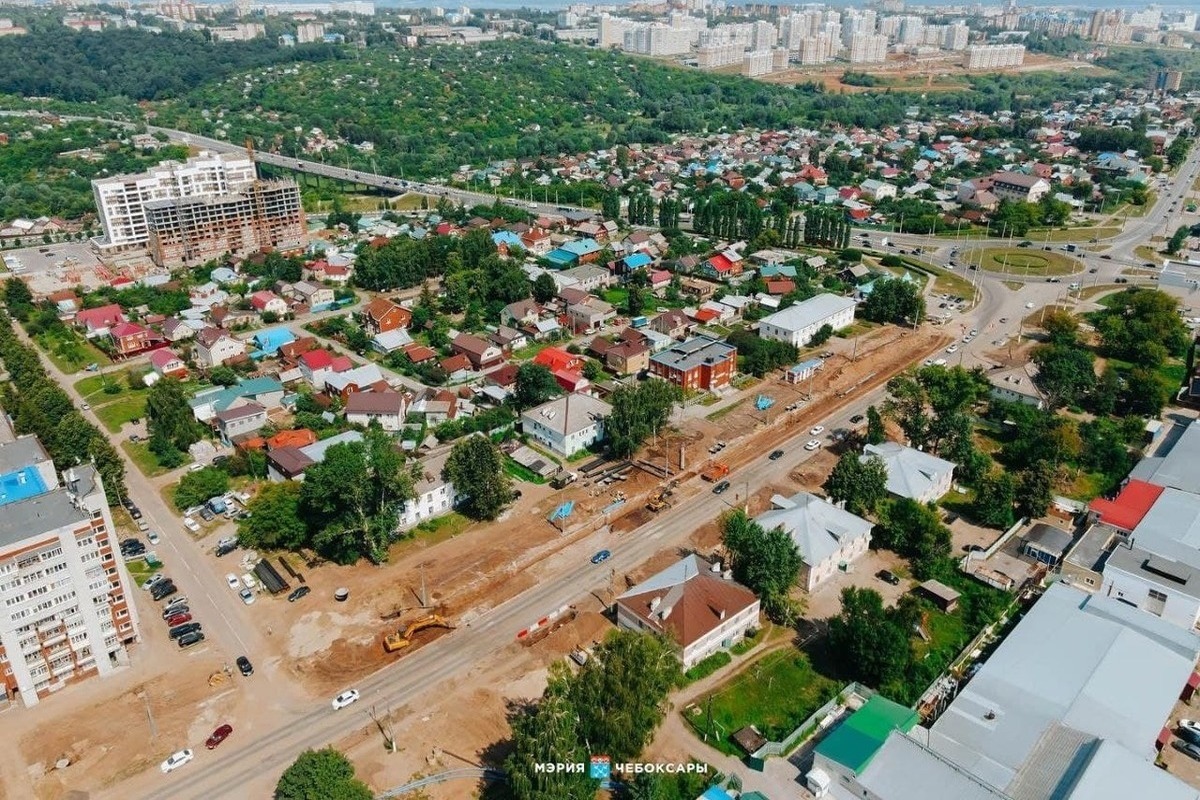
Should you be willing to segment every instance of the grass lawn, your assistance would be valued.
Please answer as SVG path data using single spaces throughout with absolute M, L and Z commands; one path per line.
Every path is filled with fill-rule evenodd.
M 54 364 L 66 374 L 74 374 L 94 362 L 102 366 L 112 364 L 111 360 L 101 350 L 73 331 L 61 328 L 45 332 L 36 337 L 37 342 L 47 353 Z
M 1032 229 L 1027 232 L 1027 238 L 1032 241 L 1067 242 L 1077 242 L 1089 240 L 1093 238 L 1102 239 L 1114 237 L 1120 233 L 1120 228 L 1115 226 L 1103 226 L 1101 227 L 1090 227 L 1044 230 L 1046 229 Z
M 926 653 L 939 650 L 948 646 L 953 647 L 963 640 L 965 632 L 965 627 L 960 614 L 950 615 L 937 610 L 929 610 L 925 616 L 923 628 L 930 638 L 928 642 L 919 636 L 914 643 L 914 650 L 918 658 L 923 658 Z
M 139 559 L 126 562 L 126 567 L 138 587 L 141 588 L 146 581 L 152 576 L 155 571 L 162 571 L 162 567 L 151 569 L 144 560 Z
M 393 210 L 406 211 L 413 211 L 422 209 L 422 201 L 425 200 L 428 204 L 428 208 L 434 208 L 437 204 L 437 199 L 423 194 L 410 192 L 395 200 L 389 202 Z
M 1138 245 L 1134 252 L 1136 257 L 1146 261 L 1157 261 L 1161 256 L 1158 250 L 1152 246 L 1148 245 Z
M 1114 284 L 1100 284 L 1098 285 L 1084 287 L 1080 292 L 1080 299 L 1089 300 L 1099 295 L 1117 291 L 1124 287 Z
M 134 443 L 126 439 L 120 443 L 122 448 L 146 478 L 151 478 L 166 474 L 169 470 L 159 465 L 156 458 L 150 451 L 147 442 L 141 441 Z M 186 453 L 184 464 L 191 463 L 192 459 Z
M 524 466 L 507 457 L 504 464 L 504 468 L 507 473 L 516 479 L 530 483 L 541 485 L 548 483 L 546 479 Z
M 745 398 L 742 399 L 726 407 L 713 412 L 707 415 L 706 418 L 711 421 L 715 421 L 720 419 L 737 409 L 746 402 Z
M 131 394 L 127 396 L 93 409 L 96 415 L 110 432 L 119 434 L 123 425 L 136 419 L 140 419 L 145 416 L 146 398 L 145 394 Z
M 1069 483 L 1055 487 L 1059 492 L 1072 498 L 1087 502 L 1099 496 L 1110 488 L 1110 482 L 1102 473 L 1094 472 L 1089 473 L 1079 472 Z
M 469 528 L 474 522 L 456 511 L 423 522 L 402 534 L 403 538 L 394 543 L 389 550 L 389 557 L 395 559 L 413 549 L 422 549 L 457 536 Z
M 785 737 L 840 690 L 839 684 L 815 671 L 805 655 L 788 646 L 747 667 L 711 697 L 711 730 L 706 703 L 698 703 L 699 713 L 687 715 L 687 720 L 702 739 L 728 755 L 742 755 L 729 737 L 738 730 L 752 723 L 769 740 L 778 741 Z
M 1000 248 L 974 249 L 960 256 L 966 263 L 979 263 L 982 257 L 982 269 L 993 272 L 1018 275 L 1066 275 L 1075 273 L 1081 269 L 1080 262 L 1059 252 L 1030 248 Z
M 901 257 L 904 263 L 925 274 L 934 276 L 934 287 L 935 291 L 963 297 L 973 301 L 974 293 L 970 280 L 951 270 L 944 269 L 928 262 L 908 257 Z
M 520 361 L 523 360 L 529 360 L 537 356 L 543 350 L 555 344 L 554 342 L 541 341 L 535 342 L 512 352 L 512 359 Z

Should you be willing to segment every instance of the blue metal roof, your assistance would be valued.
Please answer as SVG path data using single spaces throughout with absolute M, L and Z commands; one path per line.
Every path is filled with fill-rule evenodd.
M 629 255 L 623 259 L 626 266 L 631 269 L 641 268 L 652 263 L 652 258 L 645 253 L 640 252 Z
M 545 257 L 546 260 L 556 265 L 563 266 L 573 265 L 578 259 L 577 255 L 562 248 L 550 251 Z
M 276 327 L 256 332 L 253 337 L 259 349 L 267 353 L 274 354 L 282 346 L 295 341 L 295 335 L 285 327 Z
M 502 243 L 509 247 L 522 246 L 522 241 L 518 235 L 511 231 L 503 230 L 505 231 L 498 231 L 492 234 L 493 243 L 498 246 Z
M 589 255 L 600 251 L 602 247 L 593 239 L 588 238 L 564 243 L 560 249 L 579 256 Z

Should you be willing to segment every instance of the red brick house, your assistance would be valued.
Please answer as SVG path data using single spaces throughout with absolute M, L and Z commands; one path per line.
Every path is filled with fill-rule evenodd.
M 737 348 L 725 342 L 706 336 L 697 336 L 654 355 L 650 359 L 650 373 L 685 389 L 710 390 L 729 385 L 736 370 Z
M 109 330 L 109 335 L 118 356 L 128 356 L 145 350 L 153 342 L 153 332 L 137 323 L 121 322 L 112 326 Z
M 411 312 L 385 298 L 376 298 L 363 309 L 362 316 L 362 324 L 369 335 L 373 336 L 383 332 L 408 327 L 411 321 Z

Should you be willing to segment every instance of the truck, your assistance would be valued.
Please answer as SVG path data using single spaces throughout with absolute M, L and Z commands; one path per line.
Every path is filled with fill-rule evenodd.
M 709 482 L 714 482 L 718 481 L 726 476 L 730 473 L 730 469 L 728 465 L 722 462 L 710 462 L 701 473 L 702 479 Z
M 576 481 L 578 476 L 575 472 L 560 471 L 551 478 L 551 485 L 553 489 L 561 489 Z

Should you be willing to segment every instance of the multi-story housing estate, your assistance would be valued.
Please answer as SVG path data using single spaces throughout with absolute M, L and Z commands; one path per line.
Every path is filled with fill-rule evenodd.
M 974 45 L 966 47 L 966 68 L 970 70 L 993 69 L 999 69 L 1021 65 L 1024 61 L 1025 51 L 1025 46 L 1021 44 L 992 44 L 988 45 Z
M 145 204 L 154 201 L 229 194 L 242 191 L 254 183 L 257 177 L 254 163 L 245 155 L 203 152 L 185 162 L 165 161 L 145 173 L 107 177 L 92 181 L 93 192 L 104 235 L 102 247 L 117 250 L 143 246 L 149 242 L 150 233 Z
M 132 583 L 116 553 L 115 532 L 103 484 L 97 470 L 87 463 L 64 471 L 60 487 L 52 462 L 35 436 L 13 437 L 5 422 L 0 433 L 0 564 L 0 672 L 7 701 L 18 698 L 29 707 L 51 693 L 92 675 L 107 675 L 128 662 L 127 647 L 138 640 L 137 614 L 130 596 Z

